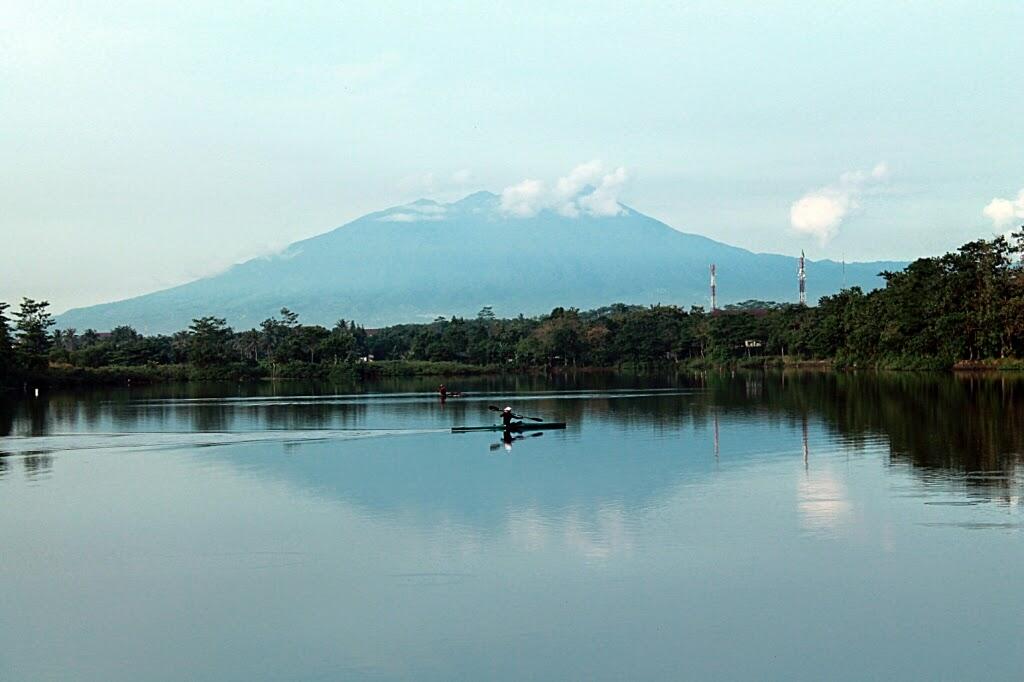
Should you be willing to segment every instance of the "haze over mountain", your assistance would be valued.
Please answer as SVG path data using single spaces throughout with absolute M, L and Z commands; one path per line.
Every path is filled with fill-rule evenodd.
M 472 316 L 489 304 L 497 316 L 536 315 L 558 306 L 592 308 L 614 303 L 708 305 L 708 264 L 717 264 L 719 305 L 751 299 L 793 301 L 797 298 L 796 257 L 757 253 L 679 231 L 623 205 L 571 212 L 547 208 L 528 215 L 511 213 L 496 194 L 480 192 L 448 205 L 426 199 L 370 214 L 324 234 L 294 243 L 279 254 L 242 262 L 219 274 L 168 289 L 120 301 L 69 310 L 56 318 L 61 328 L 106 330 L 126 323 L 145 333 L 168 333 L 186 328 L 193 318 L 205 315 L 224 317 L 236 330 L 252 327 L 286 307 L 299 313 L 303 322 L 330 325 L 342 317 L 370 327 L 431 320 L 438 316 Z M 807 261 L 807 289 L 810 302 L 847 286 L 876 287 L 884 283 L 877 273 L 902 267 L 898 262 L 848 263 L 827 261 Z

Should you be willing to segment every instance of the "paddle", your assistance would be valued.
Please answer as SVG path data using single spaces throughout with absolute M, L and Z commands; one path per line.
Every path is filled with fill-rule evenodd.
M 526 419 L 537 422 L 544 422 L 544 419 L 536 417 L 524 416 L 519 416 L 519 418 Z M 503 410 L 497 406 L 489 405 L 488 408 L 489 410 L 497 412 L 502 412 Z

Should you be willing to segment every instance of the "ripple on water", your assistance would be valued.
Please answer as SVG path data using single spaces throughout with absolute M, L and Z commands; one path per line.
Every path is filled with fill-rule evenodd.
M 1024 529 L 1024 523 L 1018 522 L 990 522 L 965 521 L 961 522 L 921 522 L 916 525 L 932 528 L 946 528 L 970 530 L 1008 530 L 1015 531 Z
M 68 434 L 56 434 L 34 437 L 0 437 L 0 450 L 8 454 L 26 456 L 61 452 L 102 449 L 162 449 L 188 447 L 208 447 L 257 442 L 308 442 L 328 440 L 350 440 L 408 435 L 449 432 L 448 429 L 313 429 L 305 430 L 240 431 L 236 432 L 143 432 Z

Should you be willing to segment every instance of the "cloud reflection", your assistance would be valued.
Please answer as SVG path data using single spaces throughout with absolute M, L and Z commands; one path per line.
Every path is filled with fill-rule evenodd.
M 798 506 L 802 528 L 811 532 L 837 534 L 849 521 L 852 509 L 845 486 L 829 471 L 815 471 L 803 476 L 798 487 Z

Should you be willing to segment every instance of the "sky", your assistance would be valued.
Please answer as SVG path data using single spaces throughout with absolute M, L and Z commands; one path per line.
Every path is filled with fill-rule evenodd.
M 49 300 L 54 311 L 137 295 L 205 276 L 380 209 L 425 197 L 449 201 L 483 188 L 500 194 L 509 213 L 566 206 L 563 193 L 582 177 L 601 190 L 593 211 L 607 211 L 619 201 L 680 229 L 757 251 L 851 260 L 906 259 L 938 254 L 1024 223 L 1024 92 L 1019 41 L 1024 2 L 886 2 L 463 3 L 450 7 L 421 2 L 169 3 L 5 1 L 0 8 L 0 300 L 16 302 L 23 296 Z

